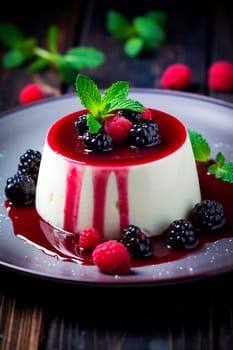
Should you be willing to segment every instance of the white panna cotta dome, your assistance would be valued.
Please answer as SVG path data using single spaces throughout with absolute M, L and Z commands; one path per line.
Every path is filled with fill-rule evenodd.
M 94 227 L 102 234 L 104 239 L 118 239 L 123 228 L 131 224 L 138 226 L 149 237 L 162 234 L 171 222 L 176 219 L 187 218 L 192 208 L 201 198 L 198 176 L 194 156 L 186 127 L 176 118 L 164 112 L 151 109 L 152 117 L 158 124 L 162 141 L 158 146 L 135 148 L 123 145 L 116 147 L 116 150 L 98 153 L 85 151 L 77 135 L 75 124 L 77 117 L 85 112 L 84 110 L 65 116 L 54 123 L 49 129 L 42 154 L 36 192 L 36 208 L 38 213 L 43 220 L 56 228 L 76 234 L 86 228 Z

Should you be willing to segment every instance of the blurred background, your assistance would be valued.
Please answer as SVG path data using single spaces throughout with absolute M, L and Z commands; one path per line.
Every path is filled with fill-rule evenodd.
M 233 101 L 233 88 L 229 88 L 225 91 L 211 89 L 208 84 L 208 72 L 212 63 L 223 61 L 233 64 L 232 26 L 233 20 L 232 1 L 225 0 L 219 1 L 208 1 L 198 4 L 194 1 L 160 1 L 146 0 L 138 2 L 130 0 L 125 1 L 71 0 L 60 2 L 43 0 L 39 2 L 20 1 L 15 4 L 6 4 L 1 11 L 0 18 L 0 24 L 12 24 L 20 30 L 25 40 L 31 38 L 36 42 L 26 60 L 16 66 L 9 67 L 9 59 L 6 67 L 6 57 L 12 49 L 4 37 L 6 33 L 4 25 L 0 27 L 0 56 L 1 60 L 0 73 L 0 111 L 7 110 L 20 104 L 19 95 L 22 88 L 29 83 L 37 83 L 44 89 L 46 96 L 74 92 L 74 79 L 76 75 L 80 71 L 90 75 L 98 84 L 103 89 L 116 80 L 128 80 L 131 87 L 162 88 L 161 79 L 166 68 L 175 63 L 183 64 L 189 68 L 193 76 L 181 90 L 220 98 L 230 102 Z M 91 60 L 91 53 L 83 53 L 82 62 L 89 62 L 89 67 L 81 66 L 77 68 L 72 67 L 72 74 L 69 67 L 64 67 L 62 62 L 57 62 L 51 57 L 48 65 L 43 69 L 31 71 L 30 65 L 38 59 L 36 48 L 57 52 L 63 58 L 71 48 L 86 47 L 96 49 L 103 59 L 97 58 L 98 64 Z M 155 30 L 145 20 L 146 15 L 151 11 L 156 13 L 156 25 L 159 29 Z M 139 33 L 134 41 L 126 43 L 136 22 Z M 66 82 L 62 74 L 65 70 L 69 71 L 70 80 Z M 50 35 L 50 45 L 48 40 L 50 27 L 55 25 L 56 29 Z M 177 89 L 174 85 L 168 88 Z M 76 52 L 76 60 L 80 58 Z M 135 21 L 138 17 L 142 21 Z

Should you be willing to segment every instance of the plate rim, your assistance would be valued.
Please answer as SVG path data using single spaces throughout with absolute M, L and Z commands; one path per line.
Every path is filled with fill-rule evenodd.
M 194 276 L 179 276 L 178 279 L 176 277 L 163 280 L 147 280 L 127 281 L 101 282 L 69 279 L 69 278 L 62 276 L 52 276 L 42 272 L 19 266 L 5 262 L 0 258 L 0 268 L 13 271 L 22 274 L 33 277 L 33 278 L 50 280 L 63 283 L 75 284 L 91 286 L 124 286 L 128 287 L 133 286 L 152 286 L 182 283 L 199 280 L 200 279 L 205 279 L 209 277 L 213 277 L 227 273 L 232 273 L 233 267 L 215 269 L 214 271 L 205 273 L 199 273 Z M 130 88 L 128 93 L 145 93 L 177 97 L 178 98 L 183 98 L 201 101 L 217 105 L 228 108 L 233 109 L 233 103 L 218 98 L 189 92 L 169 90 L 163 90 L 151 88 Z M 77 94 L 75 92 L 71 92 L 58 96 L 53 96 L 49 97 L 44 100 L 36 101 L 29 104 L 16 106 L 0 113 L 0 121 L 6 118 L 10 118 L 12 114 L 17 113 L 22 110 L 42 105 L 56 102 L 57 100 L 73 98 L 77 98 Z

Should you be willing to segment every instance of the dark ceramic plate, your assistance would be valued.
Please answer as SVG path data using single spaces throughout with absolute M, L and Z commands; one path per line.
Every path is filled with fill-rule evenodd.
M 128 276 L 118 276 L 104 275 L 94 266 L 86 266 L 71 262 L 64 262 L 53 256 L 48 255 L 28 242 L 16 236 L 13 231 L 12 223 L 7 214 L 4 204 L 5 197 L 4 190 L 6 179 L 14 173 L 19 156 L 28 148 L 42 150 L 47 130 L 54 121 L 64 115 L 82 108 L 76 93 L 55 98 L 51 98 L 27 106 L 13 109 L 0 115 L 0 260 L 0 267 L 10 269 L 37 278 L 41 278 L 70 283 L 83 284 L 93 286 L 132 286 L 157 285 L 168 283 L 183 282 L 220 274 L 233 270 L 233 238 L 223 238 L 207 244 L 200 250 L 175 261 L 134 268 L 132 274 Z M 189 93 L 147 89 L 131 89 L 130 97 L 138 100 L 148 107 L 159 109 L 174 115 L 184 122 L 186 126 L 203 134 L 211 146 L 214 158 L 216 151 L 222 151 L 228 161 L 233 161 L 233 104 L 215 99 Z

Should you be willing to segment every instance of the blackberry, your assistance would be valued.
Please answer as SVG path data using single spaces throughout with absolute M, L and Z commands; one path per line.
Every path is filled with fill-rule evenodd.
M 112 150 L 112 139 L 105 131 L 101 130 L 100 132 L 94 133 L 86 132 L 83 137 L 83 140 L 85 148 L 89 150 L 99 152 L 104 151 L 108 151 Z
M 75 122 L 75 126 L 77 130 L 79 135 L 81 136 L 85 135 L 83 134 L 88 131 L 87 118 L 87 113 L 85 113 L 77 117 L 76 121 Z
M 214 200 L 205 199 L 201 201 L 202 202 L 196 204 L 192 210 L 190 219 L 194 225 L 195 229 L 201 231 L 201 230 L 212 231 L 218 229 L 224 225 L 226 221 L 224 213 L 224 209 L 222 204 L 221 203 Z
M 169 226 L 167 231 L 166 242 L 167 247 L 169 248 L 181 250 L 185 249 L 186 250 L 196 247 L 199 242 L 198 236 L 191 222 L 191 221 L 183 219 L 177 219 L 179 220 L 174 220 Z
M 125 245 L 128 250 L 131 257 L 136 258 L 148 257 L 148 256 L 152 255 L 153 250 L 151 240 L 142 232 L 140 228 L 134 225 L 129 225 L 128 227 L 124 228 L 119 241 L 123 244 Z
M 118 110 L 117 114 L 119 114 L 119 115 L 124 117 L 131 121 L 132 123 L 139 122 L 142 118 L 142 113 L 140 112 L 138 112 L 126 109 L 120 109 L 122 110 Z
M 38 175 L 41 159 L 41 153 L 38 151 L 33 150 L 31 149 L 27 149 L 25 153 L 20 156 L 20 160 L 18 166 L 18 173 L 23 175 L 26 174 L 31 176 L 35 182 L 36 185 L 37 181 Z
M 18 174 L 18 173 L 13 176 L 8 178 L 6 182 L 5 190 L 5 194 L 7 198 L 12 204 L 19 205 L 30 205 L 34 203 L 35 199 L 35 195 L 36 187 L 35 183 L 33 179 L 30 175 L 26 174 Z
M 158 132 L 158 126 L 156 122 L 148 119 L 144 119 L 136 123 L 135 122 L 131 128 L 130 128 L 128 136 L 128 143 L 132 146 L 138 147 L 142 147 L 147 146 L 145 147 L 153 146 L 158 144 L 162 141 Z

